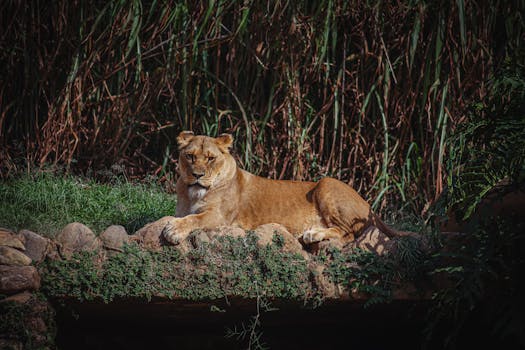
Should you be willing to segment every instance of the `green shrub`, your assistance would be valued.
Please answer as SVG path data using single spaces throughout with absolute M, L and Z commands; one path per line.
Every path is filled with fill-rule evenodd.
M 299 299 L 305 297 L 308 290 L 309 273 L 304 258 L 299 255 L 283 252 L 276 243 L 263 247 L 257 246 L 257 237 L 252 233 L 245 238 L 220 237 L 209 243 L 205 243 L 183 256 L 173 247 L 165 247 L 159 251 L 144 250 L 134 243 L 125 246 L 124 251 L 113 256 L 101 260 L 97 253 L 83 253 L 74 255 L 70 260 L 47 261 L 41 267 L 44 293 L 54 297 L 66 296 L 75 298 L 81 301 L 98 299 L 107 302 L 120 297 L 135 297 L 149 299 L 153 296 L 177 297 L 190 300 L 209 299 L 216 299 L 228 296 L 255 297 L 259 295 L 276 298 Z
M 516 205 L 496 214 L 495 207 L 509 193 L 519 197 L 525 190 L 525 53 L 516 51 L 514 56 L 509 55 L 494 77 L 489 81 L 487 97 L 471 107 L 466 121 L 455 133 L 450 149 L 448 188 L 436 206 L 443 216 L 446 210 L 462 222 L 466 241 L 455 249 L 448 249 L 437 255 L 438 261 L 445 262 L 437 265 L 433 272 L 444 275 L 451 283 L 434 294 L 435 304 L 430 314 L 427 332 L 430 338 L 440 325 L 448 330 L 443 345 L 453 345 L 471 320 L 488 329 L 492 337 L 502 344 L 525 345 L 524 311 L 522 299 L 525 292 L 522 281 L 523 255 L 525 248 L 525 222 L 521 208 Z M 478 320 L 472 320 L 471 314 L 477 314 Z M 485 325 L 479 320 L 487 320 Z

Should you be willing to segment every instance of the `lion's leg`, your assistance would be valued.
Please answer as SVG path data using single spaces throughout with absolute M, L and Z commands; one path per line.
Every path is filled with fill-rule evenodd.
M 358 235 L 369 225 L 371 221 L 372 213 L 369 205 L 354 189 L 342 182 L 331 178 L 324 178 L 318 182 L 312 193 L 313 199 L 321 217 L 328 228 L 336 228 L 341 232 L 340 237 L 346 240 L 351 241 Z
M 167 217 L 160 219 L 165 221 L 165 225 L 162 233 L 168 242 L 173 244 L 177 244 L 184 240 L 194 229 L 205 229 L 212 228 L 226 224 L 219 213 L 208 211 L 197 214 L 193 214 L 182 217 Z
M 341 239 L 345 234 L 340 228 L 334 227 L 329 228 L 313 228 L 308 230 L 303 233 L 302 237 L 304 244 L 309 244 L 322 241 L 323 240 L 332 238 Z M 351 240 L 353 240 L 353 236 L 352 238 Z

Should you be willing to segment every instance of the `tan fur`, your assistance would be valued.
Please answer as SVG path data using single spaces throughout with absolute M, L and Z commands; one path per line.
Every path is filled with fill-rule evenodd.
M 233 139 L 231 135 L 223 134 L 216 138 L 204 136 L 196 136 L 186 131 L 181 133 L 177 139 L 180 151 L 178 172 L 180 176 L 176 186 L 178 198 L 176 217 L 165 217 L 160 220 L 165 225 L 164 236 L 171 243 L 176 244 L 185 238 L 192 230 L 202 228 L 208 229 L 224 225 L 238 225 L 244 229 L 253 229 L 266 223 L 279 223 L 307 244 L 330 238 L 336 238 L 351 241 L 367 227 L 374 225 L 388 235 L 397 234 L 372 213 L 369 204 L 351 187 L 333 178 L 324 178 L 317 182 L 306 182 L 273 180 L 259 177 L 238 168 L 234 159 L 229 152 Z

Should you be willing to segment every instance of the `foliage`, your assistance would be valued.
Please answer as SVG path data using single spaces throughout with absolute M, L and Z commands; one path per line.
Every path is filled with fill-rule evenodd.
M 454 208 L 462 220 L 468 219 L 488 193 L 497 189 L 503 195 L 507 192 L 518 190 L 525 182 L 525 53 L 521 59 L 508 60 L 495 77 L 489 82 L 490 90 L 489 94 L 483 102 L 472 106 L 466 122 L 460 126 L 451 142 L 450 163 L 449 190 L 442 199 L 448 206 Z
M 496 217 L 488 215 L 472 225 L 468 232 L 468 240 L 455 249 L 437 255 L 434 268 L 431 274 L 440 275 L 447 281 L 433 296 L 434 303 L 429 313 L 426 331 L 428 340 L 435 342 L 439 336 L 445 347 L 452 347 L 463 337 L 471 322 L 476 324 L 478 328 L 487 330 L 485 334 L 479 335 L 480 339 L 498 339 L 498 343 L 524 346 L 525 305 L 522 300 L 525 290 L 520 277 L 525 267 L 524 253 L 525 243 L 525 223 L 523 219 L 513 215 L 502 217 Z M 444 337 L 438 335 L 446 329 Z
M 506 46 L 519 47 L 523 31 L 523 1 L 480 2 L 412 1 L 401 3 L 334 0 L 265 3 L 258 1 L 235 2 L 224 0 L 210 2 L 154 1 L 60 1 L 50 4 L 43 2 L 3 1 L 0 10 L 5 21 L 0 21 L 0 102 L 0 176 L 15 173 L 26 163 L 36 167 L 55 163 L 80 173 L 122 165 L 131 177 L 152 173 L 167 180 L 173 167 L 174 138 L 182 128 L 211 135 L 226 131 L 235 134 L 239 162 L 248 170 L 274 178 L 316 179 L 327 174 L 341 178 L 366 196 L 377 198 L 373 207 L 382 209 L 392 196 L 410 204 L 410 209 L 419 214 L 443 189 L 445 175 L 444 162 L 449 131 L 458 125 L 465 107 L 485 93 L 483 82 L 488 78 Z M 274 155 L 278 149 L 281 156 L 277 161 Z
M 428 332 L 430 337 L 445 324 L 448 330 L 443 344 L 452 346 L 468 326 L 470 321 L 488 320 L 485 325 L 491 337 L 498 339 L 498 343 L 525 346 L 524 314 L 525 310 L 522 298 L 525 291 L 521 276 L 525 266 L 524 254 L 525 248 L 525 222 L 520 208 L 508 206 L 498 210 L 498 206 L 505 205 L 510 195 L 522 197 L 525 189 L 525 53 L 517 51 L 509 55 L 497 74 L 490 81 L 488 95 L 471 109 L 465 124 L 455 134 L 450 152 L 452 156 L 449 163 L 449 187 L 437 208 L 455 213 L 463 224 L 466 238 L 456 249 L 449 248 L 437 255 L 437 264 L 433 273 L 445 276 L 449 283 L 435 294 L 435 306 L 429 316 Z
M 24 349 L 50 349 L 54 348 L 55 326 L 54 312 L 48 307 L 43 308 L 41 304 L 35 307 L 35 304 L 40 302 L 34 298 L 27 303 L 21 303 L 13 301 L 2 301 L 0 304 L 0 336 L 5 340 L 11 340 L 21 344 Z M 34 329 L 35 325 L 32 319 L 36 317 L 42 319 L 47 330 L 45 334 L 40 330 Z M 19 347 L 14 346 L 14 350 Z
M 256 234 L 250 233 L 244 238 L 236 238 L 228 236 L 219 236 L 209 242 L 199 243 L 197 247 L 183 254 L 172 247 L 165 247 L 158 251 L 145 250 L 134 243 L 125 246 L 123 252 L 104 258 L 97 252 L 78 253 L 71 260 L 47 260 L 41 268 L 43 280 L 43 289 L 47 295 L 55 297 L 68 296 L 81 301 L 99 299 L 109 302 L 115 298 L 134 297 L 149 299 L 153 296 L 177 297 L 190 300 L 213 299 L 236 296 L 247 298 L 260 298 L 261 308 L 267 309 L 267 299 L 306 300 L 316 297 L 311 273 L 303 256 L 283 251 L 276 236 L 273 243 L 259 247 Z M 370 303 L 385 301 L 389 298 L 391 289 L 409 279 L 412 271 L 421 262 L 419 246 L 412 245 L 408 248 L 398 249 L 401 253 L 386 257 L 380 257 L 372 253 L 359 250 L 344 253 L 335 248 L 317 257 L 317 261 L 327 266 L 325 273 L 333 283 L 368 294 L 372 297 Z M 398 257 L 404 254 L 418 259 Z
M 257 292 L 256 307 L 256 314 L 250 318 L 248 323 L 242 323 L 239 327 L 235 326 L 232 328 L 227 328 L 225 336 L 229 338 L 235 337 L 237 341 L 247 341 L 247 350 L 254 349 L 259 350 L 268 349 L 262 339 L 263 333 L 261 329 L 261 320 L 260 320 L 262 312 L 267 312 L 277 310 L 271 307 L 270 303 Z
M 135 297 L 148 299 L 154 296 L 176 297 L 190 300 L 217 299 L 227 296 L 257 297 L 257 295 L 275 298 L 300 299 L 307 293 L 308 271 L 305 260 L 302 256 L 284 252 L 274 244 L 262 247 L 257 246 L 257 237 L 251 233 L 245 238 L 219 237 L 217 241 L 206 243 L 182 256 L 173 247 L 165 247 L 160 251 L 150 251 L 141 249 L 135 244 L 127 245 L 122 253 L 101 260 L 97 253 L 81 253 L 68 260 L 48 261 L 42 267 L 43 289 L 47 295 L 56 297 L 66 296 L 82 300 L 102 299 L 107 302 L 120 297 Z
M 173 249 L 165 249 L 160 252 L 151 252 L 142 250 L 135 244 L 124 246 L 124 251 L 101 262 L 98 252 L 85 252 L 77 254 L 70 260 L 46 261 L 45 266 L 41 267 L 43 274 L 43 291 L 49 296 L 67 296 L 81 301 L 99 298 L 107 302 L 117 297 L 139 297 L 149 299 L 156 294 L 165 294 L 170 296 L 170 287 L 164 279 L 166 274 L 173 270 L 172 266 L 177 264 L 180 259 L 177 251 Z
M 61 230 L 66 224 L 77 221 L 83 223 L 98 232 L 102 231 L 108 226 L 114 224 L 122 224 L 130 234 L 147 223 L 166 215 L 174 215 L 176 203 L 175 197 L 167 194 L 158 186 L 154 184 L 143 185 L 136 183 L 132 183 L 116 178 L 110 184 L 101 184 L 94 181 L 72 176 L 57 176 L 45 173 L 36 174 L 25 175 L 0 182 L 0 226 L 8 227 L 14 229 L 29 229 L 51 237 Z
M 376 255 L 362 250 L 358 250 L 349 254 L 344 254 L 337 249 L 331 249 L 329 252 L 332 258 L 327 270 L 328 275 L 333 282 L 344 286 L 351 290 L 368 294 L 370 297 L 365 304 L 366 306 L 382 302 L 386 302 L 390 300 L 393 285 L 394 271 L 391 262 Z

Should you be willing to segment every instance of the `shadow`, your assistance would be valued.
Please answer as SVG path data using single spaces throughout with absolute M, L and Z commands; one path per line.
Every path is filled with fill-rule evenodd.
M 136 217 L 131 219 L 126 223 L 122 224 L 122 226 L 127 230 L 128 234 L 132 234 L 143 227 L 149 223 L 156 221 L 158 218 L 157 216 L 149 215 L 144 215 L 142 216 Z
M 57 344 L 59 349 L 101 349 L 244 349 L 248 348 L 247 339 L 226 338 L 226 329 L 248 325 L 256 310 L 256 302 L 252 300 L 230 300 L 231 306 L 222 305 L 220 301 L 212 303 L 225 309 L 225 312 L 212 312 L 208 302 L 184 302 L 185 306 L 166 303 L 143 303 L 125 302 L 86 306 L 74 309 L 78 317 L 73 317 L 67 308 L 59 307 L 57 311 L 58 324 Z M 356 347 L 367 349 L 385 349 L 390 348 L 419 349 L 422 342 L 421 334 L 425 305 L 411 302 L 398 302 L 364 308 L 360 301 L 328 301 L 314 309 L 304 307 L 300 301 L 275 301 L 271 304 L 279 310 L 260 313 L 261 326 L 256 330 L 262 343 L 270 349 L 330 349 Z

